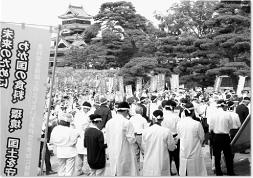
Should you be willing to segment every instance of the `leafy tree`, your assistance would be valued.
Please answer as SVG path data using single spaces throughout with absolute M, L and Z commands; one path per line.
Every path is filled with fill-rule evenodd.
M 96 23 L 93 24 L 86 29 L 84 33 L 84 39 L 85 43 L 90 44 L 92 39 L 96 37 L 97 37 L 99 31 L 101 27 L 100 24 Z
M 106 55 L 104 56 L 105 58 L 106 64 L 108 68 L 113 67 L 120 67 L 118 62 L 119 58 L 118 57 L 121 52 L 122 52 L 121 47 L 122 49 L 123 42 L 120 38 L 120 36 L 112 32 L 111 30 L 107 29 L 102 32 L 102 46 L 103 44 L 106 48 Z
M 88 69 L 90 68 L 101 69 L 105 69 L 106 65 L 106 61 L 104 56 L 106 55 L 106 48 L 99 42 L 95 42 L 97 43 L 92 43 L 82 48 L 72 46 L 71 48 L 65 51 L 65 53 L 64 60 L 69 62 L 74 68 L 84 68 Z
M 130 42 L 135 53 L 137 51 L 136 42 L 137 39 L 140 34 L 145 32 L 146 28 L 145 29 L 147 20 L 142 16 L 140 14 L 136 14 L 136 12 L 135 8 L 132 4 L 131 2 L 121 1 L 117 2 L 112 2 L 104 3 L 101 5 L 99 13 L 94 17 L 94 19 L 97 23 L 101 25 L 102 28 L 107 28 L 118 34 L 122 35 L 123 37 L 128 39 Z
M 245 75 L 250 76 L 250 12 L 247 6 L 250 6 L 250 2 L 244 1 L 222 1 L 215 7 L 215 13 L 214 17 L 206 22 L 205 24 L 207 28 L 211 29 L 209 34 L 207 35 L 205 39 L 199 40 L 197 41 L 195 46 L 199 48 L 199 52 L 209 54 L 216 54 L 212 57 L 220 58 L 221 60 L 219 68 L 210 70 L 209 69 L 208 74 L 222 75 L 226 74 L 226 75 L 230 76 L 233 82 L 234 89 L 238 88 L 237 87 L 238 81 L 238 75 Z
M 217 1 L 202 1 L 197 0 L 199 1 L 181 1 L 180 3 L 176 3 L 171 6 L 167 11 L 169 13 L 165 15 L 155 12 L 155 18 L 160 21 L 159 27 L 162 31 L 166 31 L 169 35 L 177 36 L 181 35 L 186 36 L 193 36 L 198 38 L 202 38 L 205 34 L 209 32 L 209 29 L 204 27 L 203 25 L 205 21 L 210 19 L 212 17 L 213 13 L 213 7 L 219 2 Z
M 180 82 L 181 84 L 185 84 L 186 88 L 198 87 L 202 87 L 202 89 L 203 89 L 209 86 L 213 86 L 214 84 L 215 75 L 207 73 L 208 70 L 211 69 L 215 69 L 217 66 L 218 62 L 217 58 L 216 60 L 212 59 L 194 59 L 196 60 L 189 61 L 185 61 L 181 62 L 178 68 L 179 68 L 180 72 Z
M 172 72 L 168 69 L 164 67 L 159 66 L 157 61 L 156 58 L 146 57 L 135 57 L 137 58 L 133 58 L 122 68 L 121 69 L 118 74 L 119 75 L 124 77 L 124 81 L 125 85 L 131 84 L 134 86 L 137 77 L 143 77 L 144 81 L 146 81 L 150 80 L 150 73 L 158 74 L 161 73 L 166 74 L 166 76 L 169 76 L 171 73 Z

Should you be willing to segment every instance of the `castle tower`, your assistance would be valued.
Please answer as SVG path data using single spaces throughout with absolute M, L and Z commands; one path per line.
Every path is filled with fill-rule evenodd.
M 60 33 L 58 48 L 57 59 L 57 66 L 59 67 L 63 67 L 68 65 L 68 63 L 63 61 L 64 56 L 64 52 L 68 49 L 73 46 L 83 48 L 81 47 L 86 45 L 84 41 L 83 42 L 83 37 L 85 29 L 91 25 L 91 22 L 92 16 L 88 14 L 84 11 L 83 6 L 79 7 L 80 6 L 75 6 L 69 5 L 69 6 L 66 12 L 62 15 L 61 15 L 57 17 L 62 20 L 62 29 Z M 50 53 L 50 60 L 49 67 L 52 67 L 53 65 L 56 41 L 56 37 L 55 36 L 52 40 L 54 44 L 51 48 Z

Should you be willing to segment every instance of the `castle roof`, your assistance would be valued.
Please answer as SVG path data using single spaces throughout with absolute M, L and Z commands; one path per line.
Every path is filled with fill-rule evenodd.
M 83 40 L 75 40 L 71 45 L 78 47 L 77 46 L 79 47 L 83 45 L 87 45 L 86 44 Z
M 69 6 L 66 12 L 64 12 L 66 13 L 60 16 L 57 17 L 61 19 L 77 18 L 88 19 L 92 19 L 92 16 L 88 14 L 84 11 L 83 7 L 69 5 Z

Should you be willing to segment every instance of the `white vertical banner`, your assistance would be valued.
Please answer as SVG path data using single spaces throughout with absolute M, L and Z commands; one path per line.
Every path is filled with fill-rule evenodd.
M 158 86 L 158 91 L 163 91 L 165 86 L 165 74 L 160 74 L 158 75 L 159 81 L 159 86 L 158 84 L 159 88 Z
M 126 88 L 126 97 L 128 98 L 133 96 L 132 89 L 132 85 L 128 85 L 124 88 Z
M 179 75 L 177 74 L 174 75 L 175 86 L 178 92 L 179 88 Z
M 156 90 L 159 91 L 160 91 L 160 87 L 161 83 L 160 78 L 161 80 L 160 75 L 160 74 L 155 77 L 157 77 L 157 81 Z
M 119 76 L 118 78 L 119 84 L 119 91 L 123 93 L 122 94 L 124 97 L 124 92 L 125 94 L 124 89 L 123 76 Z
M 244 76 L 239 76 L 239 79 L 237 89 L 237 95 L 240 96 L 241 96 L 241 92 L 244 88 L 245 81 L 246 77 Z
M 171 89 L 174 90 L 178 90 L 179 88 L 179 75 L 177 74 L 172 74 L 170 79 L 171 85 Z
M 154 92 L 156 89 L 157 81 L 157 77 L 156 76 L 152 76 L 151 78 L 151 82 L 150 87 L 151 92 Z
M 170 84 L 171 88 L 169 89 L 174 90 L 175 89 L 174 82 L 173 83 L 173 78 L 171 76 L 170 80 Z
M 137 77 L 136 84 L 136 92 L 139 93 L 142 89 L 142 79 L 144 78 L 140 77 Z
M 41 133 L 47 83 L 48 68 L 50 51 L 51 34 L 49 28 L 48 30 L 18 25 L 14 25 L 5 23 L 1 23 L 1 31 L 0 66 L 1 75 L 0 80 L 1 104 L 1 166 L 1 176 L 37 176 L 37 172 L 41 140 Z
M 157 90 L 158 82 L 158 76 L 156 75 L 154 76 L 153 77 L 153 91 Z
M 114 83 L 113 79 L 115 79 L 113 77 L 109 77 L 109 81 L 108 86 L 109 84 L 108 89 L 108 91 L 111 93 L 113 89 L 113 85 Z
M 216 91 L 218 91 L 220 87 L 221 81 L 222 78 L 220 76 L 216 76 L 216 78 L 214 86 L 214 91 L 218 92 Z

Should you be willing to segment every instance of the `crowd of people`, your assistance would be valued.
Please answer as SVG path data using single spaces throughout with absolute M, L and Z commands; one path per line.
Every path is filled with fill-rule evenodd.
M 228 90 L 217 92 L 190 91 L 182 90 L 175 92 L 170 91 L 156 92 L 140 91 L 129 97 L 124 97 L 124 101 L 116 101 L 112 94 L 99 95 L 94 92 L 87 91 L 80 93 L 70 90 L 65 91 L 57 91 L 53 93 L 52 100 L 46 99 L 46 107 L 51 102 L 50 114 L 48 117 L 49 109 L 45 109 L 42 133 L 42 137 L 44 137 L 45 128 L 47 117 L 49 118 L 45 160 L 46 174 L 48 175 L 57 173 L 51 169 L 50 156 L 52 153 L 49 148 L 53 145 L 56 147 L 56 155 L 58 159 L 58 176 L 78 176 L 82 175 L 91 176 L 103 176 L 108 162 L 111 176 L 168 176 L 172 175 L 189 176 L 207 176 L 207 170 L 202 148 L 209 144 L 210 150 L 210 157 L 212 161 L 212 169 L 217 176 L 223 175 L 221 168 L 221 155 L 224 154 L 227 171 L 227 175 L 235 175 L 233 168 L 233 164 L 234 154 L 232 154 L 230 144 L 233 139 L 250 112 L 250 94 L 247 90 L 242 92 L 242 96 L 238 97 L 233 90 Z M 174 160 L 177 172 L 173 172 L 171 168 Z M 38 165 L 41 166 L 41 158 Z M 41 142 L 41 149 L 43 146 L 43 142 Z M 140 163 L 143 158 L 143 164 Z

